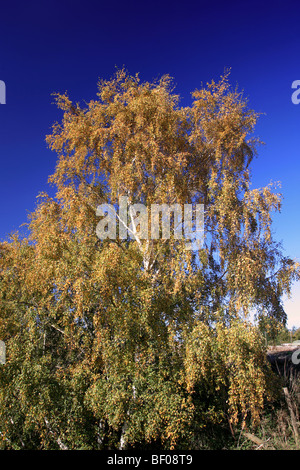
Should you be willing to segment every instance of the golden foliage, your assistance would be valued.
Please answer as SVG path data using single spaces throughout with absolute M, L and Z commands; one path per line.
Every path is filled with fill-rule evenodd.
M 272 188 L 250 189 L 250 166 L 258 141 L 251 136 L 258 118 L 237 90 L 231 91 L 227 72 L 219 81 L 194 92 L 192 107 L 181 108 L 168 75 L 153 83 L 145 83 L 121 70 L 110 80 L 99 82 L 97 99 L 89 102 L 85 108 L 73 104 L 67 95 L 56 95 L 57 106 L 63 111 L 62 123 L 55 125 L 46 142 L 59 155 L 55 171 L 49 180 L 57 189 L 54 199 L 42 193 L 28 224 L 29 237 L 15 236 L 0 245 L 0 336 L 7 344 L 7 364 L 0 372 L 1 407 L 0 412 L 0 435 L 5 447 L 40 447 L 97 448 L 157 441 L 169 448 L 190 440 L 196 426 L 199 430 L 208 423 L 216 423 L 228 416 L 234 424 L 239 418 L 257 420 L 270 391 L 269 374 L 260 335 L 246 320 L 254 307 L 262 318 L 270 316 L 284 323 L 285 316 L 280 301 L 282 293 L 289 293 L 292 280 L 299 278 L 299 265 L 283 255 L 271 236 L 271 211 L 280 209 L 281 197 Z M 96 234 L 96 207 L 103 202 L 117 204 L 120 196 L 127 196 L 132 203 L 203 203 L 205 207 L 205 244 L 199 252 L 187 251 L 182 240 L 98 240 Z

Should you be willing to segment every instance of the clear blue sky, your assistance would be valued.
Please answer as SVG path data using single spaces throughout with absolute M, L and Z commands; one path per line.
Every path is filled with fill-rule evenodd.
M 47 148 L 45 139 L 54 121 L 61 119 L 61 114 L 52 103 L 51 92 L 67 92 L 74 101 L 89 100 L 96 97 L 98 78 L 110 78 L 116 67 L 125 66 L 132 75 L 139 71 L 142 80 L 151 80 L 166 73 L 174 77 L 177 92 L 182 96 L 182 105 L 191 104 L 190 92 L 212 79 L 218 79 L 226 67 L 231 67 L 231 83 L 239 85 L 249 99 L 249 105 L 257 111 L 264 113 L 256 129 L 257 134 L 265 142 L 252 166 L 254 187 L 260 187 L 274 181 L 281 181 L 284 198 L 282 213 L 273 220 L 277 240 L 282 240 L 286 255 L 300 259 L 299 235 L 300 231 L 299 205 L 300 195 L 300 106 L 292 103 L 292 82 L 300 79 L 300 1 L 279 0 L 225 1 L 142 1 L 40 0 L 24 2 L 19 1 L 0 2 L 0 79 L 6 83 L 6 105 L 0 105 L 0 236 L 1 240 L 27 220 L 27 213 L 34 209 L 38 192 L 48 190 L 47 177 L 55 171 L 56 155 Z M 288 326 L 300 326 L 300 283 L 294 285 L 292 301 L 285 303 L 289 321 Z

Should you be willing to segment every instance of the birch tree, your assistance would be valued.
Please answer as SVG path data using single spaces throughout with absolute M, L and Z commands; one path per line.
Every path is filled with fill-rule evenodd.
M 99 80 L 97 98 L 84 105 L 72 102 L 67 94 L 55 94 L 56 104 L 63 114 L 61 122 L 54 125 L 46 143 L 57 155 L 56 169 L 49 181 L 56 189 L 55 197 L 42 193 L 28 223 L 28 237 L 15 234 L 1 245 L 0 339 L 6 342 L 6 364 L 0 368 L 0 434 L 3 448 L 123 448 L 159 445 L 167 449 L 188 446 L 204 427 L 225 422 L 232 427 L 241 422 L 258 422 L 266 401 L 273 398 L 273 378 L 265 358 L 265 346 L 258 329 L 250 321 L 250 313 L 255 311 L 259 322 L 269 318 L 283 325 L 286 320 L 281 298 L 290 292 L 293 281 L 299 279 L 299 264 L 283 254 L 272 233 L 272 211 L 280 211 L 282 199 L 275 186 L 251 189 L 251 162 L 257 153 L 259 141 L 254 135 L 258 115 L 250 109 L 242 94 L 230 86 L 228 73 L 192 93 L 192 106 L 182 107 L 168 76 L 148 84 L 120 69 L 110 80 Z M 116 218 L 116 233 L 128 233 L 132 236 L 99 239 L 95 230 L 100 219 L 98 207 L 108 203 L 118 215 L 120 198 L 126 198 L 129 206 L 173 205 L 200 204 L 204 206 L 204 242 L 200 248 L 186 250 L 186 240 L 174 236 L 175 220 L 171 214 L 172 231 L 169 238 L 151 238 L 151 222 L 143 238 L 132 210 L 125 222 Z

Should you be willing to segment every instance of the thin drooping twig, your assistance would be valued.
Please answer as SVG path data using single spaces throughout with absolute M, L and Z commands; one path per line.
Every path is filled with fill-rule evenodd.
M 290 395 L 288 390 L 285 386 L 283 389 L 285 397 L 290 414 L 292 426 L 295 438 L 295 441 L 298 448 L 299 445 L 299 430 L 298 425 L 294 411 L 292 404 Z

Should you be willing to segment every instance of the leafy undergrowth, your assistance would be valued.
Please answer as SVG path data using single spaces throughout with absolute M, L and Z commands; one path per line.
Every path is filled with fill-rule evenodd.
M 255 450 L 300 450 L 300 420 L 299 416 L 300 404 L 300 378 L 299 365 L 294 367 L 291 363 L 291 352 L 287 351 L 272 362 L 273 370 L 278 374 L 278 385 L 281 389 L 278 400 L 266 407 L 262 415 L 260 423 L 256 427 L 244 425 L 244 426 L 236 429 L 230 434 L 225 426 L 208 431 L 204 437 L 199 436 L 198 440 L 195 443 L 195 448 L 200 449 Z

